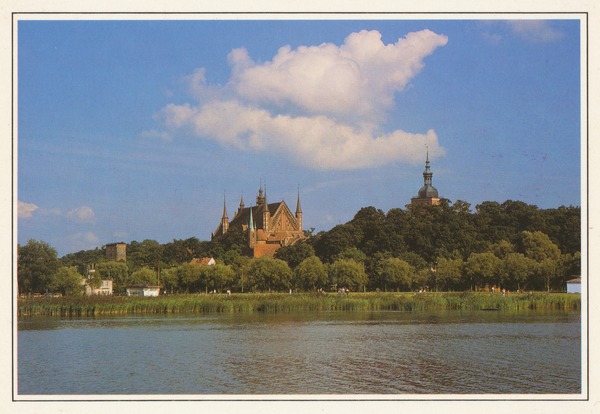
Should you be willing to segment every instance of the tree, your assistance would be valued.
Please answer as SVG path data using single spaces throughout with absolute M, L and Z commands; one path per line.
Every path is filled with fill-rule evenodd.
M 264 256 L 251 260 L 247 268 L 248 278 L 250 287 L 262 291 L 281 290 L 290 288 L 292 279 L 292 273 L 287 263 L 281 260 Z
M 82 293 L 82 277 L 79 273 L 76 266 L 63 266 L 57 271 L 50 286 L 50 289 L 55 292 L 60 292 L 64 296 L 80 296 Z
M 274 258 L 282 260 L 288 263 L 288 266 L 292 269 L 294 269 L 305 259 L 315 255 L 315 252 L 313 247 L 307 243 L 297 243 L 279 248 L 275 253 Z
M 339 259 L 330 267 L 330 272 L 334 282 L 339 288 L 348 288 L 354 291 L 359 291 L 364 289 L 364 286 L 369 282 L 363 270 L 362 265 L 350 259 L 351 260 Z
M 131 274 L 129 278 L 128 285 L 143 284 L 151 285 L 155 287 L 158 281 L 157 277 L 157 273 L 155 270 L 147 268 L 143 268 L 136 271 Z
M 462 258 L 449 259 L 443 258 L 439 258 L 437 262 L 436 275 L 438 285 L 441 289 L 452 290 L 464 284 L 462 273 L 464 264 Z
M 537 270 L 535 273 L 537 281 L 536 286 L 545 288 L 549 292 L 551 284 L 558 275 L 558 267 L 561 254 L 557 245 L 553 243 L 547 235 L 539 231 L 531 232 L 527 231 L 523 231 L 521 245 L 525 256 L 533 260 L 537 263 Z
M 334 257 L 334 260 L 352 260 L 362 265 L 366 261 L 367 257 L 365 253 L 355 247 L 350 248 L 346 249 Z
M 414 269 L 406 262 L 397 258 L 388 258 L 383 261 L 380 272 L 380 278 L 384 281 L 384 286 L 388 286 L 393 289 L 402 290 L 410 290 L 412 280 L 414 276 Z
M 296 268 L 294 272 L 296 279 L 296 286 L 304 290 L 316 290 L 327 286 L 328 282 L 328 274 L 325 266 L 318 257 L 312 256 L 303 260 Z
M 45 292 L 49 289 L 54 275 L 59 267 L 59 263 L 56 250 L 45 242 L 30 239 L 25 246 L 17 246 L 17 277 L 19 293 Z
M 560 251 L 556 245 L 551 241 L 547 235 L 539 231 L 532 232 L 526 231 L 522 231 L 522 252 L 528 257 L 534 260 L 538 263 L 548 259 L 558 261 L 560 257 Z
M 161 283 L 165 291 L 172 293 L 179 292 L 180 288 L 179 284 L 179 280 L 177 276 L 177 268 L 170 268 L 165 270 L 161 274 Z
M 204 278 L 207 282 L 208 287 L 215 289 L 222 293 L 223 287 L 229 285 L 233 282 L 235 273 L 231 267 L 227 265 L 221 264 L 216 264 L 211 266 L 203 265 L 202 268 L 202 273 L 205 275 Z
M 129 272 L 129 265 L 125 262 L 120 261 L 118 262 L 112 261 L 106 262 L 106 261 L 95 264 L 95 273 L 100 276 L 100 279 L 111 279 L 113 282 L 113 292 L 116 294 L 123 293 L 127 284 Z
M 513 288 L 515 287 L 518 289 L 525 288 L 530 279 L 531 275 L 536 271 L 536 264 L 533 260 L 526 257 L 520 253 L 509 253 L 503 263 L 503 272 L 509 285 Z
M 188 293 L 196 292 L 200 290 L 201 286 L 205 289 L 207 288 L 206 280 L 203 277 L 202 269 L 205 265 L 194 264 L 190 263 L 184 263 L 184 264 L 176 268 L 177 284 L 180 289 Z
M 465 264 L 465 270 L 470 279 L 470 283 L 474 284 L 481 287 L 485 286 L 487 284 L 493 286 L 499 283 L 498 276 L 499 272 L 498 271 L 502 260 L 499 259 L 491 253 L 487 252 L 488 253 L 474 253 L 469 256 L 469 258 Z

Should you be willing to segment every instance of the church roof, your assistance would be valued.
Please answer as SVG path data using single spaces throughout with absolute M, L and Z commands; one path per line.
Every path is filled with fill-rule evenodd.
M 429 185 L 425 185 L 425 186 L 421 188 L 418 192 L 418 194 L 417 198 L 438 198 L 438 191 L 433 186 Z
M 229 229 L 235 228 L 239 230 L 243 230 L 248 224 L 250 219 L 250 212 L 252 209 L 252 218 L 254 226 L 258 229 L 263 228 L 263 209 L 255 207 L 248 207 L 240 210 L 235 216 L 232 221 L 229 222 Z M 272 203 L 267 205 L 267 209 L 272 217 L 276 212 L 282 203 L 281 201 L 277 203 Z

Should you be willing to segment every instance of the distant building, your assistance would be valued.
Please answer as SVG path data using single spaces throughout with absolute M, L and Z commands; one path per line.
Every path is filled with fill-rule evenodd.
M 211 240 L 222 236 L 229 230 L 234 229 L 248 233 L 247 245 L 243 253 L 251 257 L 259 257 L 264 256 L 273 257 L 274 253 L 281 247 L 291 245 L 306 238 L 302 229 L 302 214 L 298 192 L 296 211 L 293 214 L 284 201 L 268 204 L 266 194 L 266 189 L 263 196 L 262 184 L 257 195 L 255 207 L 245 207 L 242 197 L 238 209 L 230 223 L 224 202 L 222 219 L 215 231 L 211 236 Z
M 438 191 L 432 185 L 432 176 L 433 174 L 430 170 L 428 156 L 428 149 L 427 152 L 425 167 L 425 171 L 423 173 L 424 182 L 424 186 L 418 191 L 418 196 L 411 198 L 411 205 L 438 205 L 440 202 L 440 197 L 438 197 Z
M 581 277 L 577 277 L 566 282 L 567 289 L 567 293 L 576 293 L 581 294 Z
M 113 295 L 113 281 L 110 279 L 103 279 L 100 287 L 96 288 L 92 288 L 90 285 L 90 279 L 92 279 L 95 274 L 95 264 L 91 264 L 87 266 L 87 276 L 81 280 L 81 285 L 84 286 L 85 294 L 88 295 Z
M 126 244 L 122 242 L 118 243 L 112 243 L 106 245 L 106 259 L 110 261 L 126 261 Z
M 216 262 L 212 257 L 210 258 L 205 258 L 199 259 L 201 258 L 196 258 L 192 259 L 191 263 L 194 264 L 201 264 L 210 266 L 216 264 Z
M 159 296 L 159 292 L 160 288 L 159 286 L 152 286 L 145 284 L 139 284 L 126 287 L 126 296 Z
M 96 288 L 92 288 L 89 284 L 89 279 L 81 279 L 81 283 L 85 288 L 85 295 L 113 295 L 113 281 L 109 279 L 103 279 L 100 287 Z

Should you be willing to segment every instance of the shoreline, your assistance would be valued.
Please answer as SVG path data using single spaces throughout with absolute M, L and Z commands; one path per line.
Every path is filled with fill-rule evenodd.
M 230 295 L 224 294 L 189 294 L 167 295 L 157 297 L 97 296 L 17 299 L 17 317 L 36 316 L 82 316 L 144 314 L 223 312 L 236 313 L 269 312 L 326 311 L 380 311 L 479 310 L 483 311 L 521 309 L 535 310 L 550 309 L 581 310 L 581 298 L 579 294 L 535 292 L 505 295 L 482 292 L 433 293 L 417 294 L 411 292 L 393 293 L 380 293 L 370 292 L 341 295 L 334 293 L 234 293 Z

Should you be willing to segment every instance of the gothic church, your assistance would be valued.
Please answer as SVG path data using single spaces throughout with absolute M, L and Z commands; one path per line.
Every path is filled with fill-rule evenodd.
M 297 204 L 295 214 L 293 214 L 284 201 L 268 204 L 266 197 L 266 189 L 263 196 L 262 184 L 255 202 L 257 206 L 245 207 L 242 197 L 239 207 L 231 221 L 229 221 L 224 200 L 223 213 L 222 219 L 215 232 L 211 234 L 211 239 L 224 235 L 228 230 L 235 229 L 244 232 L 248 229 L 248 243 L 243 253 L 254 258 L 264 256 L 273 257 L 276 250 L 281 247 L 291 245 L 306 238 L 302 228 L 302 214 L 298 192 Z

